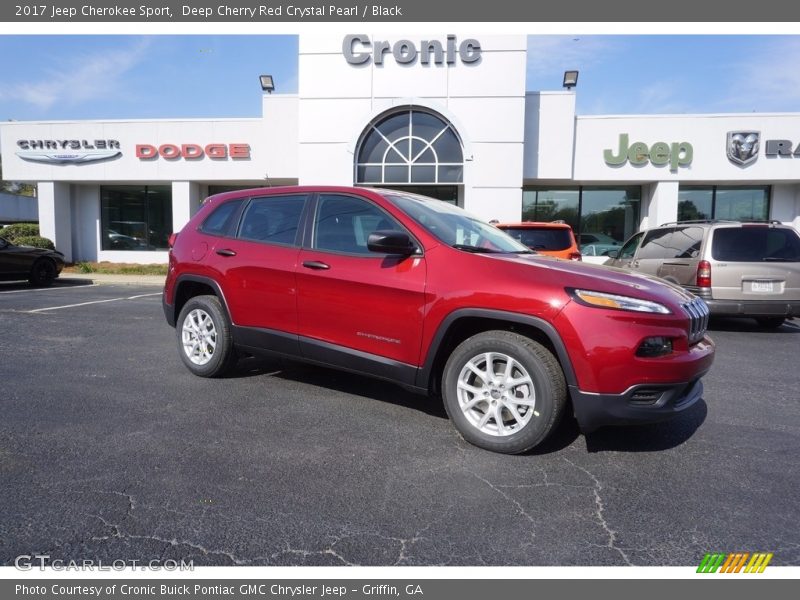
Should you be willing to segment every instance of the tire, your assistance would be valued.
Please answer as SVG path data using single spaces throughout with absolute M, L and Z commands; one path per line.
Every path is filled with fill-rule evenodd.
M 768 329 L 775 329 L 782 326 L 785 321 L 785 317 L 765 317 L 761 318 L 757 318 L 756 320 L 758 324 L 761 328 Z
M 43 258 L 38 260 L 34 263 L 29 276 L 29 282 L 32 286 L 41 287 L 47 287 L 51 286 L 57 275 L 56 267 L 52 260 Z
M 444 369 L 442 389 L 445 408 L 453 424 L 465 440 L 481 448 L 507 454 L 518 454 L 531 449 L 542 443 L 554 429 L 564 411 L 567 397 L 566 385 L 563 372 L 557 360 L 547 348 L 527 337 L 509 331 L 487 331 L 467 339 L 456 348 L 449 358 Z M 492 364 L 493 378 L 486 377 L 488 361 Z
M 197 376 L 210 378 L 223 376 L 232 368 L 236 361 L 236 355 L 233 344 L 230 322 L 225 310 L 217 297 L 210 295 L 201 295 L 189 299 L 180 312 L 176 325 L 176 334 L 178 350 L 182 360 L 189 370 Z

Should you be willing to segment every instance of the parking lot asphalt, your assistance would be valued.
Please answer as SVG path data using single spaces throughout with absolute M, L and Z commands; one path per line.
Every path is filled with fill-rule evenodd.
M 210 381 L 190 375 L 178 356 L 174 331 L 165 324 L 157 287 L 59 284 L 45 291 L 0 283 L 0 564 L 12 564 L 20 554 L 44 554 L 67 560 L 193 559 L 195 565 L 698 565 L 705 552 L 774 552 L 773 565 L 800 565 L 800 360 L 800 327 L 796 321 L 774 331 L 763 331 L 747 320 L 711 323 L 718 359 L 705 381 L 705 399 L 670 423 L 603 430 L 584 437 L 568 419 L 547 446 L 524 456 L 498 455 L 473 447 L 459 438 L 439 403 L 380 381 L 284 361 L 244 359 L 232 377 Z

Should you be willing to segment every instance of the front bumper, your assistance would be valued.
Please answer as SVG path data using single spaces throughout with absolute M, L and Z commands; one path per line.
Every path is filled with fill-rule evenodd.
M 583 392 L 575 386 L 569 386 L 575 415 L 581 430 L 585 433 L 589 433 L 601 427 L 609 425 L 625 425 L 651 423 L 670 419 L 693 405 L 702 398 L 703 390 L 702 376 L 705 372 L 692 381 L 674 384 L 641 384 L 633 386 L 622 394 L 604 394 Z

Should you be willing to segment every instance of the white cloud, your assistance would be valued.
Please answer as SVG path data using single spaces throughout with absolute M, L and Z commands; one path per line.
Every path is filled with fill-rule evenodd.
M 124 93 L 125 74 L 142 61 L 150 44 L 149 38 L 144 38 L 136 43 L 100 54 L 82 54 L 70 56 L 68 60 L 55 60 L 59 67 L 48 69 L 45 75 L 35 80 L 23 83 L 12 83 L 5 85 L 0 98 L 25 102 L 45 111 L 56 105 L 74 106 L 86 101 L 115 94 Z

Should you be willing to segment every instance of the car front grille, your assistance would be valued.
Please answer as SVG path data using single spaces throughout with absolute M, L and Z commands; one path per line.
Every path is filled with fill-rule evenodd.
M 689 302 L 681 305 L 690 318 L 689 333 L 689 343 L 692 344 L 696 343 L 703 339 L 708 325 L 710 312 L 706 303 L 701 298 L 695 298 Z

